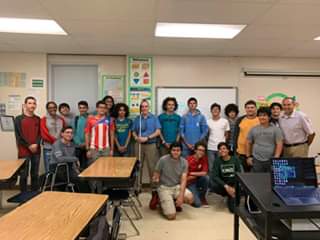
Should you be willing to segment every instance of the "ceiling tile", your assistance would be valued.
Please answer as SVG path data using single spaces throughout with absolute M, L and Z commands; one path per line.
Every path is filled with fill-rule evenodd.
M 250 3 L 247 1 L 241 2 L 243 1 L 182 1 L 162 0 L 158 2 L 157 15 L 157 21 L 168 22 L 183 22 L 206 23 L 243 24 L 251 23 L 254 19 L 267 11 L 273 5 L 273 1 L 255 1 Z
M 40 0 L 43 7 L 45 7 L 48 11 L 55 19 L 60 20 L 64 19 L 77 20 L 145 20 L 150 20 L 154 19 L 154 12 L 156 0 L 141 0 L 137 1 L 131 0 L 92 0 L 88 1 L 70 0 Z

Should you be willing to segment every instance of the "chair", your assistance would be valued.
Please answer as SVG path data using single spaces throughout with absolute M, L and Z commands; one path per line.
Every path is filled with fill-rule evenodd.
M 113 218 L 111 232 L 111 236 L 110 240 L 117 240 L 118 238 L 120 226 L 121 212 L 119 208 L 117 207 L 115 207 L 113 213 Z
M 70 189 L 73 192 L 75 192 L 74 188 L 74 184 L 70 181 L 69 167 L 68 163 L 58 163 L 55 168 L 54 172 L 48 172 L 45 177 L 44 183 L 41 190 L 44 191 L 48 188 L 50 188 L 50 191 L 53 191 L 54 188 L 59 186 L 63 186 L 66 185 L 66 190 Z M 56 183 L 56 179 L 58 174 L 64 167 L 66 175 L 65 181 Z
M 103 192 L 109 196 L 109 201 L 111 201 L 112 205 L 116 207 L 119 207 L 119 210 L 123 212 L 126 216 L 138 236 L 140 235 L 140 233 L 138 229 L 129 215 L 125 207 L 130 207 L 135 215 L 137 220 L 142 218 L 142 215 L 137 206 L 134 200 L 134 199 L 136 192 L 136 183 L 139 178 L 138 173 L 139 175 L 139 161 L 137 161 L 134 167 L 130 177 L 128 181 L 127 182 L 120 185 L 116 188 L 105 190 L 107 191 Z

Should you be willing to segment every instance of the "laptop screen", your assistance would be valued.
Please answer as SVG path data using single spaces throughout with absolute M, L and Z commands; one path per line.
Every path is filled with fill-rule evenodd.
M 308 186 L 317 187 L 317 179 L 314 162 L 314 158 L 275 158 L 271 160 L 271 170 L 272 186 L 278 187 L 291 186 Z

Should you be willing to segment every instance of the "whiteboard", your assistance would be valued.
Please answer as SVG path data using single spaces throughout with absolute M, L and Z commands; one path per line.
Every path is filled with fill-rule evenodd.
M 179 105 L 177 112 L 181 116 L 188 111 L 187 100 L 191 97 L 195 97 L 198 101 L 198 109 L 205 115 L 207 119 L 211 118 L 210 107 L 215 102 L 221 105 L 221 115 L 224 116 L 224 109 L 227 104 L 232 103 L 238 104 L 238 92 L 236 87 L 156 87 L 156 112 L 158 115 L 162 113 L 162 104 L 163 100 L 167 97 L 175 97 Z

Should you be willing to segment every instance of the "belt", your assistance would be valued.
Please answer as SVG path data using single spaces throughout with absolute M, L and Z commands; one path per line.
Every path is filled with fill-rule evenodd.
M 288 144 L 284 144 L 285 147 L 292 147 L 305 144 L 309 142 L 307 141 L 300 143 Z

